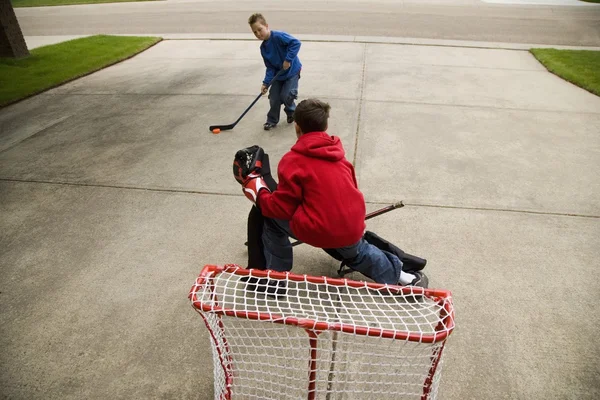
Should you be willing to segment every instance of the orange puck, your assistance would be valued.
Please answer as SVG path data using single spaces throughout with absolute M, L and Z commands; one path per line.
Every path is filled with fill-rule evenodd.
M 218 134 L 222 131 L 218 128 L 216 128 L 212 130 L 212 133 L 214 134 Z

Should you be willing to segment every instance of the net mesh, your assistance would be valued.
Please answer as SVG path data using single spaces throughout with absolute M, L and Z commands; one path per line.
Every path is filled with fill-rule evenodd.
M 190 298 L 195 309 L 201 314 L 212 337 L 215 399 L 364 399 L 383 398 L 436 399 L 441 374 L 443 347 L 454 326 L 454 313 L 450 293 L 445 291 L 383 285 L 339 279 L 244 269 L 233 265 L 221 266 L 206 266 L 190 292 Z

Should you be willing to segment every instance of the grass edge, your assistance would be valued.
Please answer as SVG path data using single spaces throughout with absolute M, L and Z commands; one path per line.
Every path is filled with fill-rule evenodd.
M 0 109 L 4 108 L 22 101 L 50 90 L 56 88 L 80 78 L 84 77 L 101 70 L 122 62 L 132 58 L 137 55 L 149 49 L 164 40 L 162 37 L 147 36 L 149 38 L 153 38 L 157 39 L 156 41 L 147 47 L 135 52 L 128 56 L 121 59 L 118 59 L 103 66 L 78 75 L 72 77 L 62 82 L 48 86 L 48 87 L 39 90 L 26 95 L 23 97 L 17 99 L 11 100 L 5 103 L 0 103 Z M 95 36 L 94 34 L 89 36 Z M 135 37 L 134 35 L 129 37 Z M 51 46 L 51 44 L 45 46 Z M 45 47 L 44 45 L 39 47 Z
M 85 3 L 85 2 L 57 4 L 35 5 L 14 5 L 13 3 L 13 8 L 28 8 L 51 7 L 72 6 L 91 5 L 103 4 L 128 3 L 132 3 L 148 1 L 148 2 L 153 1 L 167 1 L 165 0 L 129 0 L 117 1 L 105 0 L 107 1 Z
M 564 81 L 568 82 L 573 85 L 590 93 L 596 96 L 600 97 L 600 89 L 597 94 L 593 88 L 589 88 L 582 86 L 576 82 L 566 77 L 560 75 L 550 66 L 545 62 L 538 57 L 535 52 L 538 50 L 542 51 L 547 50 L 561 50 L 554 48 L 530 48 L 529 53 L 533 55 L 533 56 L 546 70 Z

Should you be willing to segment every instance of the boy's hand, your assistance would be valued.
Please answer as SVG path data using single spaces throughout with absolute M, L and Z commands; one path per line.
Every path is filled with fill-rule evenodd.
M 283 62 L 283 70 L 285 70 L 289 69 L 291 64 L 290 63 L 290 62 L 286 60 L 286 61 Z
M 243 192 L 247 198 L 255 204 L 256 204 L 258 197 L 259 192 L 264 189 L 270 192 L 262 176 L 252 171 L 243 182 Z
M 261 92 L 263 95 L 267 93 L 268 89 L 267 85 L 263 84 L 262 84 L 261 88 Z

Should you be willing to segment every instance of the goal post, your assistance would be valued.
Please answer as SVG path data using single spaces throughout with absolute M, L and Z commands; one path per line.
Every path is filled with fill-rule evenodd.
M 248 399 L 361 399 L 381 398 L 436 399 L 441 375 L 444 345 L 454 328 L 454 310 L 450 291 L 425 289 L 419 287 L 388 285 L 333 278 L 270 271 L 250 270 L 230 264 L 222 266 L 206 265 L 188 294 L 192 304 L 202 317 L 211 336 L 214 374 L 214 398 L 219 400 Z

